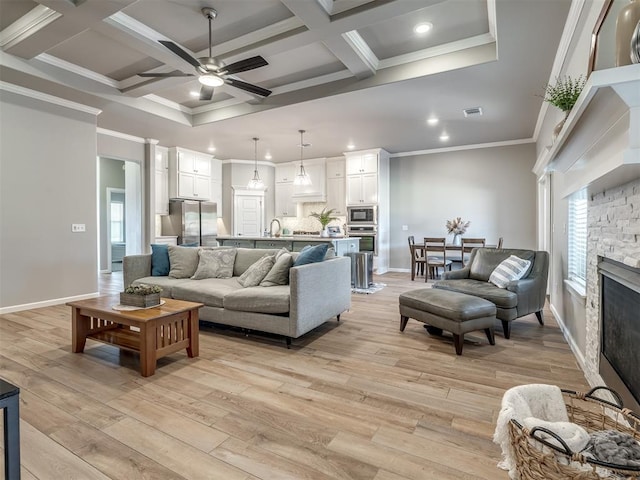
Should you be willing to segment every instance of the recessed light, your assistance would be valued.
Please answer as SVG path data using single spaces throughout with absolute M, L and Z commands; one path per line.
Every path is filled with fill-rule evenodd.
M 272 159 L 272 155 L 270 153 L 266 153 L 265 156 L 265 160 L 270 160 Z
M 201 92 L 195 91 L 190 91 L 190 96 L 195 97 L 199 97 L 200 93 Z
M 210 148 L 209 146 L 207 150 L 210 152 L 215 152 L 216 150 L 216 148 L 212 146 Z
M 447 133 L 442 133 L 439 138 L 441 141 L 445 141 L 449 140 L 450 137 L 449 136 Z
M 439 123 L 439 119 L 435 117 L 431 117 L 427 119 L 428 126 L 429 125 L 433 126 L 438 124 Z
M 433 24 L 429 22 L 426 22 L 418 24 L 414 27 L 414 32 L 417 34 L 424 34 L 428 32 L 433 28 Z
M 347 146 L 347 149 L 352 150 L 356 147 L 355 146 L 353 143 L 349 143 Z

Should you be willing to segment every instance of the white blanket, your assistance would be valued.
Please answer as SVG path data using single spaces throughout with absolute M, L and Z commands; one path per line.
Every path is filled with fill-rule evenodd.
M 503 469 L 509 471 L 509 477 L 516 480 L 517 476 L 508 429 L 509 420 L 514 419 L 523 425 L 526 418 L 533 417 L 548 422 L 568 422 L 568 416 L 560 388 L 552 385 L 538 384 L 530 384 L 514 387 L 506 391 L 502 400 L 501 409 L 499 414 L 493 439 L 495 443 L 499 444 L 502 450 L 502 461 L 497 465 Z

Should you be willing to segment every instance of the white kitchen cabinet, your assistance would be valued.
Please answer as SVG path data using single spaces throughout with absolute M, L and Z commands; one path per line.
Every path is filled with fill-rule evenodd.
M 368 173 L 370 174 L 351 175 L 347 176 L 347 205 L 369 205 L 378 203 L 378 177 L 377 173 Z
M 156 146 L 155 171 L 155 213 L 158 215 L 169 215 L 169 185 L 168 187 L 169 177 L 168 148 L 164 147 Z
M 346 159 L 346 169 L 347 175 L 363 174 L 374 173 L 378 173 L 378 155 L 374 153 L 357 153 L 353 154 L 345 153 Z
M 169 148 L 169 194 L 170 198 L 179 198 L 201 200 L 211 200 L 212 191 L 211 168 L 211 156 L 207 154 L 192 151 L 176 147 Z
M 299 165 L 292 163 L 285 163 L 283 164 L 276 164 L 275 171 L 275 183 L 289 183 L 293 182 L 294 177 L 296 173 L 296 167 Z
M 285 183 L 281 182 L 282 183 L 276 183 L 275 188 L 275 215 L 278 217 L 295 217 L 297 214 L 297 205 L 293 199 L 293 186 L 292 182 Z
M 305 170 L 311 181 L 310 185 L 294 185 L 293 192 L 294 201 L 301 202 L 326 202 L 326 172 L 324 159 L 313 159 L 304 162 Z
M 346 195 L 345 172 L 345 159 L 338 159 L 336 160 L 328 160 L 326 164 L 327 181 L 326 188 L 326 193 L 327 209 L 334 209 L 336 215 L 346 216 Z

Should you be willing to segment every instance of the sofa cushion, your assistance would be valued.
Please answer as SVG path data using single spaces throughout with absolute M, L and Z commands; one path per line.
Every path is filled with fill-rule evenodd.
M 160 286 L 164 290 L 160 293 L 162 297 L 174 298 L 173 295 L 173 288 L 178 285 L 185 283 L 189 283 L 191 281 L 188 279 L 177 279 L 166 276 L 150 276 L 137 279 L 131 284 L 135 285 L 142 284 L 156 285 Z
M 535 256 L 535 252 L 530 250 L 512 249 L 500 249 L 480 248 L 475 251 L 475 255 L 471 263 L 470 268 L 469 278 L 486 282 L 488 282 L 491 274 L 501 262 L 511 255 L 516 255 L 520 258 L 533 262 Z M 529 271 L 524 273 L 524 277 L 528 276 Z
M 275 263 L 275 254 L 266 254 L 247 269 L 238 279 L 238 283 L 244 287 L 249 287 L 258 286 L 260 283 L 267 275 Z
M 501 262 L 491 274 L 489 280 L 490 282 L 500 288 L 505 288 L 510 282 L 518 280 L 523 277 L 531 265 L 530 261 L 521 259 L 513 254 Z
M 237 253 L 234 266 L 233 277 L 239 277 L 253 264 L 266 254 L 272 255 L 277 253 L 280 249 L 265 249 L 243 248 L 237 248 Z
M 290 306 L 290 288 L 287 284 L 286 286 L 275 286 L 270 288 L 256 287 L 242 288 L 229 293 L 224 296 L 224 308 L 230 310 L 252 312 L 270 314 L 284 314 L 289 312 Z
M 290 252 L 280 253 L 280 251 L 276 257 L 276 260 L 273 266 L 264 279 L 260 282 L 260 286 L 269 287 L 279 285 L 285 285 L 289 284 L 289 271 L 294 262 L 293 257 Z
M 496 305 L 496 307 L 504 309 L 517 308 L 517 294 L 507 290 L 499 288 L 488 282 L 470 279 L 456 279 L 454 280 L 441 280 L 434 283 L 432 288 L 436 288 L 463 293 L 480 297 L 490 301 Z
M 151 258 L 151 264 L 152 268 L 151 273 L 152 276 L 167 276 L 170 271 L 170 264 L 168 250 L 168 245 L 164 244 L 151 244 L 152 251 Z
M 308 245 L 303 248 L 300 252 L 298 256 L 295 260 L 293 266 L 299 266 L 323 261 L 329 247 L 328 243 L 323 244 L 315 245 L 314 246 Z
M 197 281 L 190 280 L 175 286 L 172 291 L 174 298 L 188 301 L 199 302 L 211 307 L 223 307 L 223 299 L 226 295 L 242 288 L 237 282 L 237 278 L 215 279 L 205 279 Z
M 236 254 L 236 248 L 221 248 L 219 249 L 199 249 L 198 253 L 199 257 L 198 265 L 194 274 L 191 278 L 195 280 L 199 280 L 209 278 L 232 278 L 234 265 Z
M 173 278 L 189 278 L 194 275 L 198 265 L 199 257 L 197 248 L 180 246 L 169 245 L 168 248 L 170 264 L 170 269 L 169 276 Z

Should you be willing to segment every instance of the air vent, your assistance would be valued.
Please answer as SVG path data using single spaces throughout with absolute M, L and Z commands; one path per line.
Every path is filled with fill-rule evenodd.
M 482 107 L 475 107 L 471 108 L 465 109 L 463 110 L 465 118 L 466 117 L 476 116 L 480 116 L 483 114 Z

